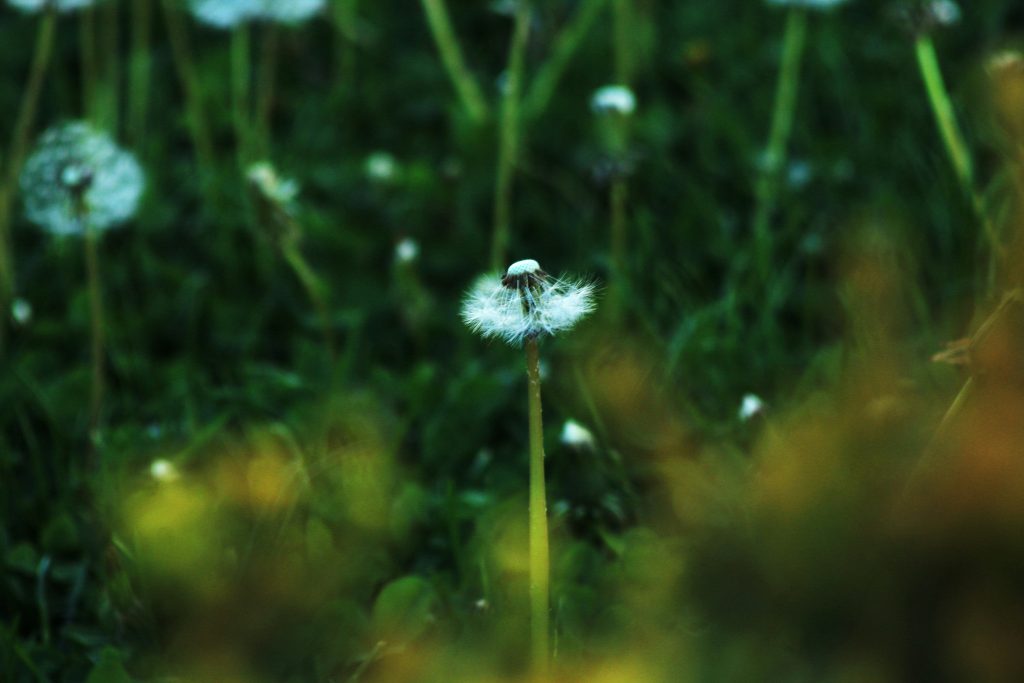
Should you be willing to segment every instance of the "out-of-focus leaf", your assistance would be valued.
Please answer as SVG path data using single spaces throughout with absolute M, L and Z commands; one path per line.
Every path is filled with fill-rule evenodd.
M 372 623 L 374 631 L 381 640 L 398 645 L 410 643 L 423 634 L 434 619 L 434 613 L 437 603 L 437 596 L 432 586 L 425 580 L 416 576 L 408 576 L 393 581 L 386 585 L 379 595 L 373 608 Z
M 99 660 L 93 668 L 85 683 L 132 683 L 132 679 L 124 669 L 121 655 L 116 649 L 108 647 L 101 652 Z

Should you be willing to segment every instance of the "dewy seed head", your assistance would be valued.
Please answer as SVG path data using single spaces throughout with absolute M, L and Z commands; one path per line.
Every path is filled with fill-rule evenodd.
M 547 275 L 540 267 L 538 261 L 531 259 L 517 261 L 510 265 L 500 283 L 505 287 L 514 290 L 533 289 L 547 281 Z

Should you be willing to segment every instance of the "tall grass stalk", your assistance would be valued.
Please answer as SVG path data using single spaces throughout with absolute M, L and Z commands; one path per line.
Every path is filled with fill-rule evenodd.
M 202 91 L 192 55 L 187 29 L 181 13 L 175 5 L 174 0 L 163 0 L 162 7 L 176 70 L 184 91 L 189 131 L 201 172 L 203 189 L 211 196 L 215 170 L 212 140 L 203 104 Z
M 795 115 L 802 59 L 806 42 L 807 22 L 807 9 L 794 5 L 788 11 L 779 76 L 776 89 L 773 115 L 768 143 L 764 156 L 764 168 L 760 170 L 755 189 L 755 207 L 752 221 L 755 250 L 754 256 L 757 272 L 761 282 L 768 280 L 772 261 L 773 237 L 770 224 L 777 200 L 781 172 L 785 165 Z
M 620 85 L 630 85 L 632 80 L 634 59 L 633 40 L 633 0 L 614 0 L 614 51 L 616 78 Z
M 358 0 L 334 0 L 332 4 L 332 16 L 335 29 L 335 47 L 336 75 L 338 82 L 350 88 L 354 79 L 356 55 L 355 47 L 357 38 Z
M 492 249 L 492 266 L 497 270 L 505 263 L 509 240 L 513 183 L 520 139 L 520 122 L 521 94 L 525 64 L 525 53 L 528 35 L 531 6 L 527 0 L 520 0 L 516 7 L 513 35 L 510 48 L 506 75 L 507 79 L 502 98 L 498 156 L 494 206 Z
M 429 26 L 445 67 L 458 95 L 471 119 L 477 124 L 481 124 L 488 118 L 489 109 L 480 88 L 465 63 L 460 46 L 454 32 L 444 0 L 421 0 Z
M 97 118 L 95 89 L 97 81 L 98 65 L 96 38 L 96 8 L 90 5 L 81 10 L 79 16 L 79 50 L 82 108 L 87 118 L 95 123 Z
M 262 158 L 270 156 L 271 125 L 270 121 L 272 108 L 274 100 L 277 63 L 280 35 L 278 28 L 273 22 L 269 22 L 263 27 L 258 86 L 258 93 L 255 116 L 254 135 L 255 139 L 253 153 L 255 157 Z
M 250 110 L 251 77 L 250 70 L 250 29 L 246 22 L 242 22 L 231 30 L 230 49 L 232 113 L 236 142 L 236 148 L 239 168 L 243 173 L 252 159 L 252 134 Z
M 131 41 L 132 45 L 129 69 L 128 120 L 128 139 L 130 144 L 138 148 L 142 145 L 145 135 L 151 68 L 152 0 L 132 0 L 131 9 Z
M 92 364 L 91 379 L 89 433 L 93 444 L 97 444 L 101 429 L 102 407 L 105 390 L 105 321 L 98 252 L 99 234 L 88 219 L 87 212 L 82 209 L 80 216 L 84 229 L 84 245 L 89 294 L 91 341 L 91 356 Z
M 589 33 L 608 0 L 583 0 L 573 19 L 559 35 L 554 44 L 551 55 L 539 69 L 524 99 L 523 111 L 526 117 L 531 118 L 541 115 L 547 108 L 567 68 L 582 42 Z
M 956 118 L 952 102 L 945 84 L 932 38 L 926 31 L 918 36 L 915 43 L 917 61 L 935 120 L 951 163 L 963 191 L 970 199 L 974 210 L 983 227 L 984 235 L 989 244 L 990 261 L 988 274 L 989 286 L 993 285 L 1003 253 L 1003 248 L 997 231 L 985 209 L 984 202 L 975 185 L 974 168 L 970 152 Z
M 119 24 L 119 2 L 107 2 L 100 4 L 102 12 L 98 30 L 100 55 L 98 78 L 94 92 L 97 99 L 93 106 L 95 114 L 94 121 L 108 131 L 116 132 L 119 126 L 120 112 L 120 93 L 121 71 Z
M 529 556 L 531 623 L 531 647 L 533 671 L 538 676 L 546 675 L 549 665 L 549 618 L 550 600 L 549 596 L 550 570 L 548 528 L 544 466 L 545 462 L 543 435 L 540 368 L 538 343 L 535 337 L 524 341 L 528 383 L 530 471 L 529 478 Z
M 281 245 L 281 250 L 283 257 L 297 277 L 319 318 L 323 343 L 329 359 L 333 363 L 336 358 L 336 349 L 326 287 L 305 258 L 297 244 L 290 242 L 286 242 Z
M 14 258 L 10 240 L 10 214 L 14 192 L 28 146 L 29 136 L 34 122 L 43 85 L 52 55 L 56 30 L 56 10 L 51 6 L 40 18 L 29 74 L 18 111 L 3 171 L 3 182 L 0 188 L 0 310 L 5 318 L 14 294 Z M 0 320 L 0 353 L 4 349 L 6 320 Z

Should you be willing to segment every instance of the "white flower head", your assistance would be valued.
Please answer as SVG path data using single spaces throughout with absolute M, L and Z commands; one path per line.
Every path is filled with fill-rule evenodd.
M 420 248 L 416 240 L 406 237 L 401 240 L 395 247 L 395 258 L 398 263 L 407 264 L 414 262 L 418 257 Z
M 231 28 L 247 21 L 260 20 L 273 21 L 290 24 L 297 24 L 309 19 L 322 10 L 326 0 L 189 0 L 189 6 L 194 16 L 202 22 L 217 28 Z
M 801 7 L 811 9 L 817 9 L 826 10 L 842 4 L 847 0 L 767 0 L 768 4 L 778 6 L 782 6 Z
M 94 0 L 7 0 L 9 5 L 24 12 L 33 13 L 47 10 L 51 5 L 59 12 L 64 13 L 87 7 L 94 4 Z
M 614 113 L 625 116 L 633 114 L 636 108 L 636 99 L 634 93 L 629 87 L 622 85 L 606 85 L 596 90 L 591 99 L 591 109 L 596 113 L 601 114 Z
M 927 12 L 934 23 L 940 26 L 950 26 L 955 24 L 961 19 L 961 11 L 959 5 L 952 0 L 931 0 L 926 8 Z
M 25 326 L 30 322 L 33 314 L 33 310 L 31 305 L 27 300 L 20 298 L 15 298 L 11 305 L 11 317 L 14 322 L 20 326 Z
M 462 320 L 474 331 L 486 338 L 496 337 L 514 345 L 545 334 L 550 335 L 570 329 L 595 308 L 595 288 L 593 284 L 569 279 L 552 277 L 543 271 L 535 260 L 523 260 L 512 264 L 503 277 L 495 274 L 482 276 L 471 288 L 464 300 L 462 308 Z
M 382 182 L 388 182 L 394 179 L 397 173 L 398 167 L 397 163 L 393 155 L 385 151 L 377 151 L 372 153 L 366 158 L 364 167 L 366 175 L 373 181 Z
M 561 443 L 571 448 L 582 449 L 594 449 L 595 441 L 593 434 L 585 427 L 574 420 L 570 419 L 564 423 L 560 436 Z
M 160 458 L 153 461 L 150 466 L 150 474 L 153 479 L 161 483 L 170 483 L 180 479 L 180 473 L 173 463 L 165 459 Z
M 78 121 L 62 124 L 47 130 L 41 137 L 37 147 L 24 166 L 20 180 L 27 216 L 32 222 L 59 236 L 84 232 L 86 222 L 95 230 L 103 230 L 124 222 L 135 214 L 145 183 L 143 171 L 132 154 L 119 148 L 106 133 L 95 130 L 87 123 Z
M 757 395 L 749 393 L 743 396 L 738 413 L 739 420 L 746 422 L 761 414 L 765 411 L 766 406 L 763 400 Z
M 272 164 L 268 161 L 260 161 L 250 165 L 247 170 L 247 178 L 269 202 L 285 208 L 296 200 L 299 190 L 299 184 L 293 179 L 280 176 Z

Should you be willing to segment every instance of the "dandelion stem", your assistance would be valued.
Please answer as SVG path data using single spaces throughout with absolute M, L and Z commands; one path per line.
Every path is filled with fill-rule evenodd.
M 923 33 L 917 37 L 915 45 L 917 60 L 932 111 L 951 162 L 962 189 L 971 201 L 973 209 L 981 222 L 990 249 L 989 284 L 993 283 L 999 262 L 1003 255 L 1002 245 L 994 225 L 985 211 L 984 202 L 974 183 L 974 170 L 970 152 L 957 121 L 952 102 L 944 81 L 933 42 L 929 34 Z
M 494 207 L 494 222 L 492 248 L 492 265 L 496 270 L 504 263 L 509 240 L 511 217 L 512 188 L 520 138 L 520 101 L 525 61 L 525 51 L 529 28 L 530 4 L 527 0 L 521 0 L 517 5 L 514 30 L 509 53 L 506 82 L 502 102 L 499 138 L 498 163 Z
M 81 75 L 82 101 L 83 110 L 88 118 L 95 122 L 96 115 L 95 108 L 95 91 L 97 75 L 96 20 L 96 9 L 91 5 L 83 8 L 80 13 L 79 24 L 79 40 Z
M 184 90 L 189 128 L 198 161 L 204 176 L 203 181 L 204 189 L 209 190 L 214 174 L 214 156 L 212 143 L 202 103 L 202 92 L 191 55 L 191 51 L 186 27 L 173 0 L 164 0 L 162 4 L 172 52 L 179 78 Z
M 625 282 L 626 269 L 627 216 L 628 182 L 625 177 L 616 177 L 612 182 L 610 190 L 611 228 L 611 263 L 613 279 L 616 284 L 616 289 L 621 292 L 621 283 Z M 619 302 L 614 302 L 617 310 Z
M 257 136 L 255 154 L 264 157 L 270 155 L 270 118 L 274 99 L 274 95 L 279 37 L 279 33 L 276 26 L 272 23 L 264 26 L 263 45 L 261 56 L 259 78 L 259 95 L 256 114 L 256 132 Z
M 488 107 L 479 87 L 465 63 L 460 46 L 454 32 L 444 0 L 421 0 L 429 26 L 445 67 L 458 95 L 471 118 L 477 124 L 483 123 L 488 117 Z
M 243 173 L 251 159 L 252 148 L 250 110 L 250 34 L 248 25 L 242 22 L 232 30 L 230 50 L 231 67 L 232 108 L 239 168 Z
M 540 369 L 538 344 L 536 338 L 529 338 L 524 342 L 528 382 L 530 469 L 529 521 L 530 585 L 532 661 L 534 672 L 538 675 L 546 674 L 549 663 L 549 547 L 544 465 L 545 459 L 543 436 Z
M 105 378 L 104 355 L 105 344 L 104 311 L 100 278 L 98 250 L 99 235 L 88 219 L 84 216 L 80 219 L 85 223 L 84 243 L 90 305 L 92 374 L 90 404 L 90 436 L 94 443 L 99 435 L 102 405 L 105 389 Z
M 102 61 L 98 63 L 100 70 L 95 92 L 96 100 L 93 106 L 94 122 L 99 124 L 103 128 L 112 132 L 118 131 L 119 108 L 118 104 L 120 75 L 119 24 L 119 2 L 107 2 L 102 5 L 103 12 L 98 34 L 102 42 Z
M 131 10 L 132 14 L 132 51 L 129 68 L 129 92 L 128 137 L 131 144 L 137 147 L 144 141 L 151 68 L 150 48 L 152 21 L 152 7 L 151 0 L 132 0 Z
M 571 22 L 559 35 L 554 44 L 551 55 L 539 69 L 525 98 L 523 109 L 528 117 L 540 116 L 546 109 L 565 71 L 583 40 L 589 33 L 601 10 L 605 7 L 607 0 L 585 0 L 577 11 Z
M 10 213 L 12 197 L 23 162 L 45 77 L 52 54 L 56 29 L 56 9 L 50 6 L 40 20 L 30 71 L 14 128 L 4 170 L 5 181 L 0 189 L 0 309 L 5 315 L 14 293 L 14 262 L 9 235 Z M 3 347 L 4 323 L 0 321 L 0 351 Z
M 615 73 L 618 83 L 622 85 L 629 85 L 632 80 L 634 51 L 633 42 L 632 0 L 614 0 L 614 35 Z
M 323 342 L 329 358 L 333 361 L 336 355 L 330 313 L 330 309 L 323 284 L 305 258 L 296 244 L 286 243 L 281 245 L 282 254 L 303 287 L 320 320 Z
M 358 0 L 333 0 L 333 17 L 335 29 L 335 47 L 336 71 L 339 82 L 351 88 L 355 70 L 355 49 Z
M 780 173 L 785 164 L 788 146 L 792 131 L 800 79 L 800 69 L 806 40 L 807 24 L 807 14 L 804 8 L 794 6 L 789 10 L 778 79 L 770 135 L 764 158 L 764 166 L 757 180 L 755 191 L 755 209 L 752 222 L 755 245 L 755 255 L 758 274 L 762 281 L 767 279 L 771 265 L 773 240 L 770 228 L 770 220 L 776 204 Z

